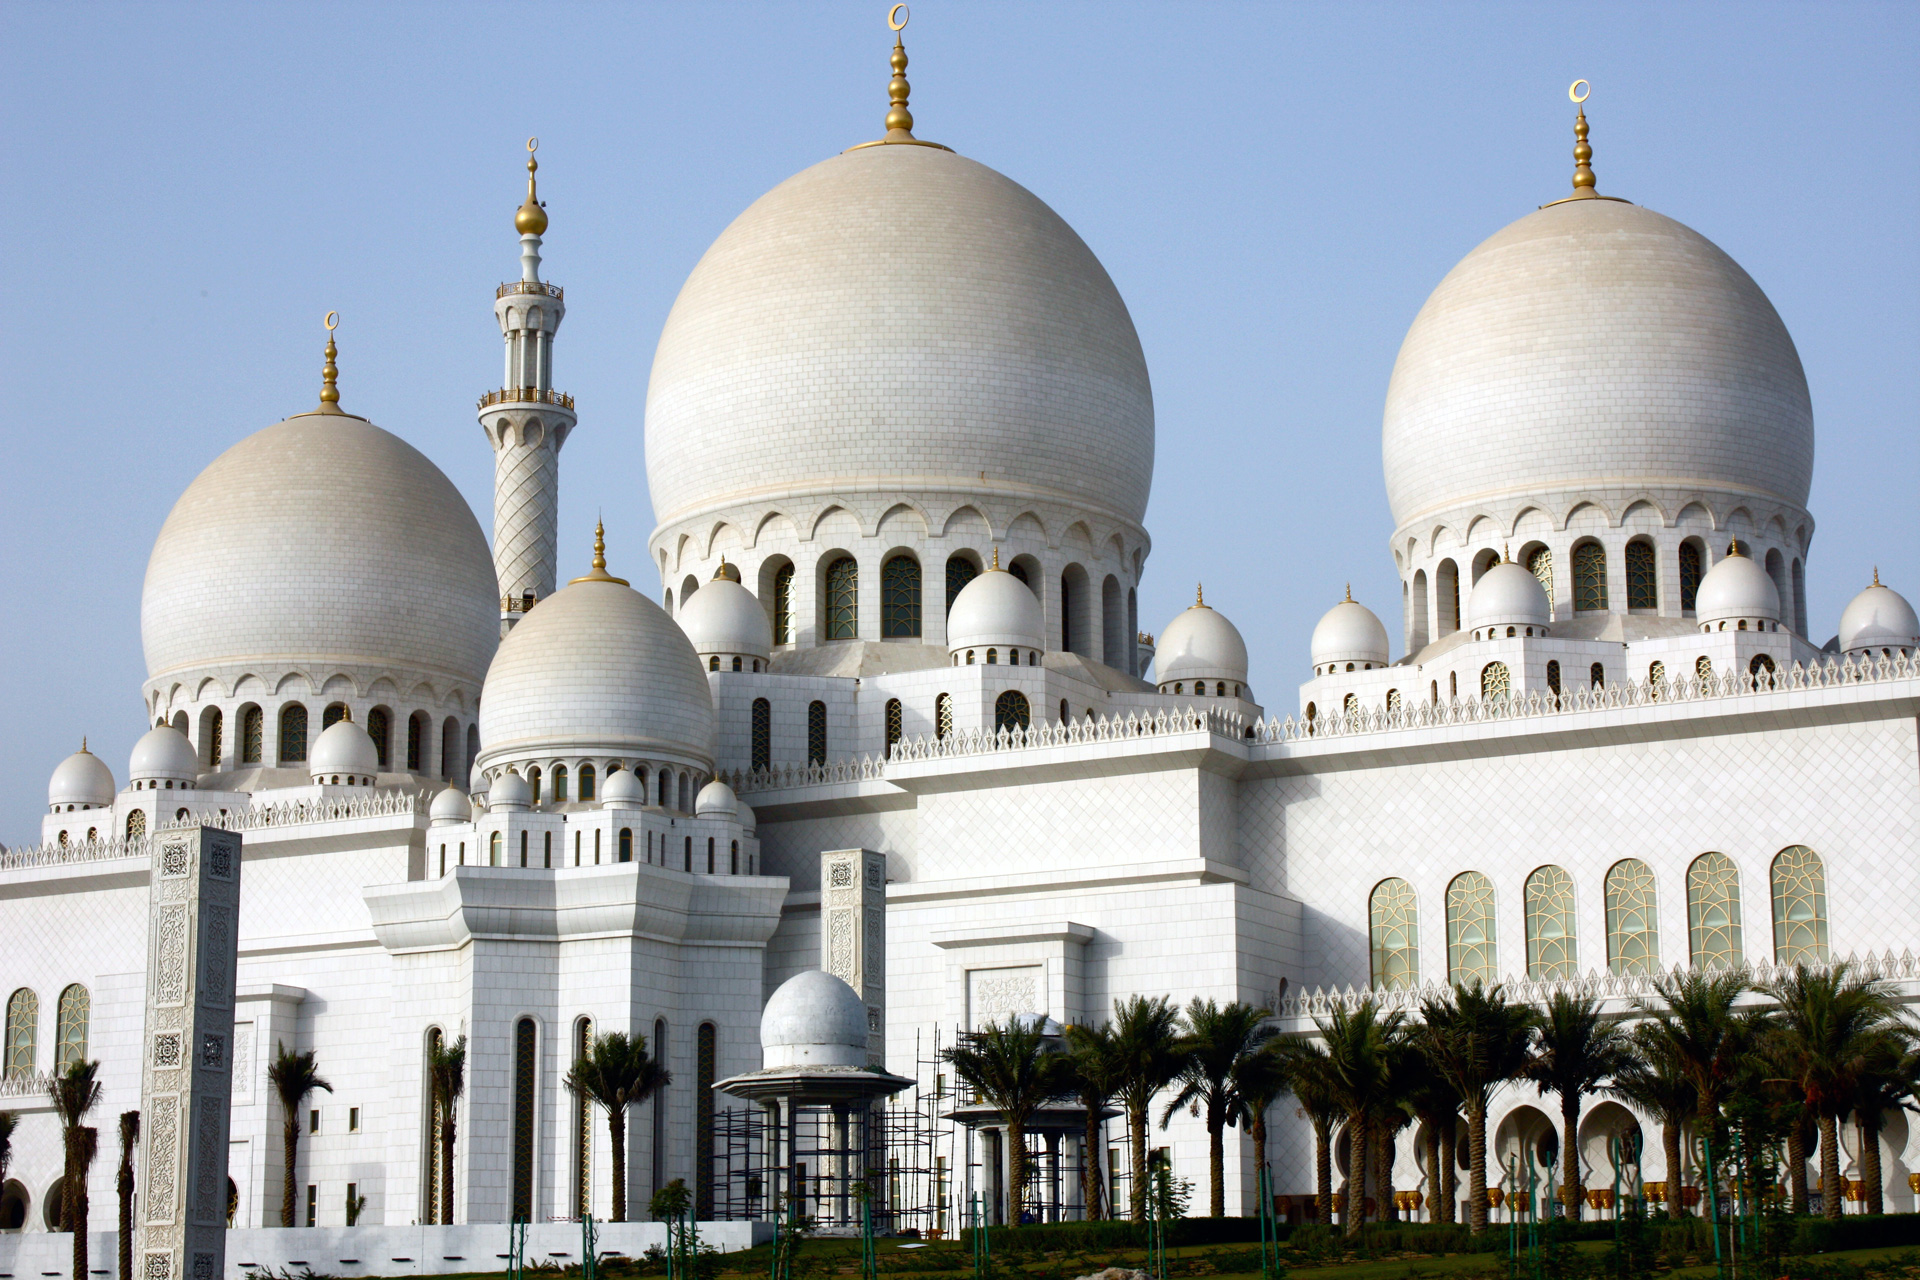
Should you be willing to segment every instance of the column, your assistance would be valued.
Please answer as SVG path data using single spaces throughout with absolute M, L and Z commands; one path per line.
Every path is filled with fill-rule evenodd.
M 867 1005 L 869 1034 L 868 1050 L 870 1063 L 883 1066 L 885 1055 L 885 855 L 869 849 L 823 851 L 820 880 L 822 892 L 821 968 L 851 986 Z

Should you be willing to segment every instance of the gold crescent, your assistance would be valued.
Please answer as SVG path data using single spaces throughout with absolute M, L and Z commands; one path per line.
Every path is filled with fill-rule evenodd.
M 896 3 L 890 9 L 888 15 L 888 24 L 890 29 L 896 32 L 903 31 L 910 19 L 910 9 L 906 3 Z M 903 18 L 899 16 L 904 10 L 907 16 Z
M 324 322 L 326 329 L 330 332 L 334 330 L 337 326 L 337 312 L 333 311 L 329 311 L 326 316 Z
M 538 142 L 537 137 L 529 137 L 526 146 L 529 153 L 537 152 Z
M 1590 95 L 1590 86 L 1585 79 L 1577 80 L 1569 87 L 1568 94 L 1571 101 L 1576 104 L 1583 104 Z M 1575 92 L 1584 89 L 1584 92 Z

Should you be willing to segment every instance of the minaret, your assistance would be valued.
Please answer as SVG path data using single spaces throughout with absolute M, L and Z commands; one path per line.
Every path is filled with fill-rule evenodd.
M 564 314 L 564 290 L 540 279 L 540 245 L 549 221 L 535 189 L 537 139 L 528 139 L 528 196 L 514 218 L 522 244 L 520 280 L 498 286 L 495 309 L 505 345 L 505 369 L 501 390 L 487 392 L 479 401 L 478 419 L 496 453 L 494 557 L 501 598 L 501 635 L 506 635 L 522 613 L 554 591 L 556 582 L 558 454 L 576 422 L 572 397 L 552 389 L 553 340 Z

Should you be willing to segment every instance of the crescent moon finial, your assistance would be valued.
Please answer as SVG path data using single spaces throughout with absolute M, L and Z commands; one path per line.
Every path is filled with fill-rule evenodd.
M 897 33 L 904 30 L 910 19 L 910 7 L 905 3 L 895 3 L 888 12 L 888 24 L 890 29 Z
M 327 413 L 338 413 L 339 390 L 337 385 L 338 371 L 336 363 L 337 347 L 332 336 L 338 320 L 336 311 L 328 311 L 323 322 L 329 335 L 324 352 L 323 381 L 318 412 Z
M 329 311 L 326 315 L 323 322 L 325 327 L 330 333 L 337 328 L 338 318 L 336 311 Z
M 1596 179 L 1591 165 L 1592 147 L 1588 141 L 1589 125 L 1585 118 L 1583 103 L 1590 95 L 1590 86 L 1585 79 L 1574 81 L 1568 92 L 1570 100 L 1579 107 L 1575 124 L 1576 144 L 1574 151 L 1576 166 L 1572 181 L 1574 198 L 1590 198 L 1597 195 Z
M 1584 79 L 1578 79 L 1570 85 L 1568 95 L 1571 101 L 1577 105 L 1584 103 L 1590 95 L 1590 86 L 1588 81 Z
M 527 139 L 526 148 L 530 154 L 536 152 L 538 148 L 538 141 L 537 137 L 531 136 Z

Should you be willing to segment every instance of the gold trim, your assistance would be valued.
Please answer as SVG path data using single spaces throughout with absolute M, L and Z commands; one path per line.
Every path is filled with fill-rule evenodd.
M 846 148 L 841 154 L 880 145 L 918 145 L 951 152 L 952 148 L 914 138 L 912 133 L 913 117 L 909 108 L 910 85 L 905 75 L 909 61 L 901 35 L 911 15 L 906 4 L 895 3 L 888 12 L 888 26 L 896 35 L 896 42 L 889 59 L 893 74 L 889 84 L 890 107 L 885 119 L 886 135 L 881 139 Z
M 626 579 L 615 577 L 607 572 L 605 552 L 604 523 L 597 521 L 596 526 L 592 566 L 589 573 L 570 580 L 569 585 L 587 582 L 603 582 L 626 586 L 632 585 Z

